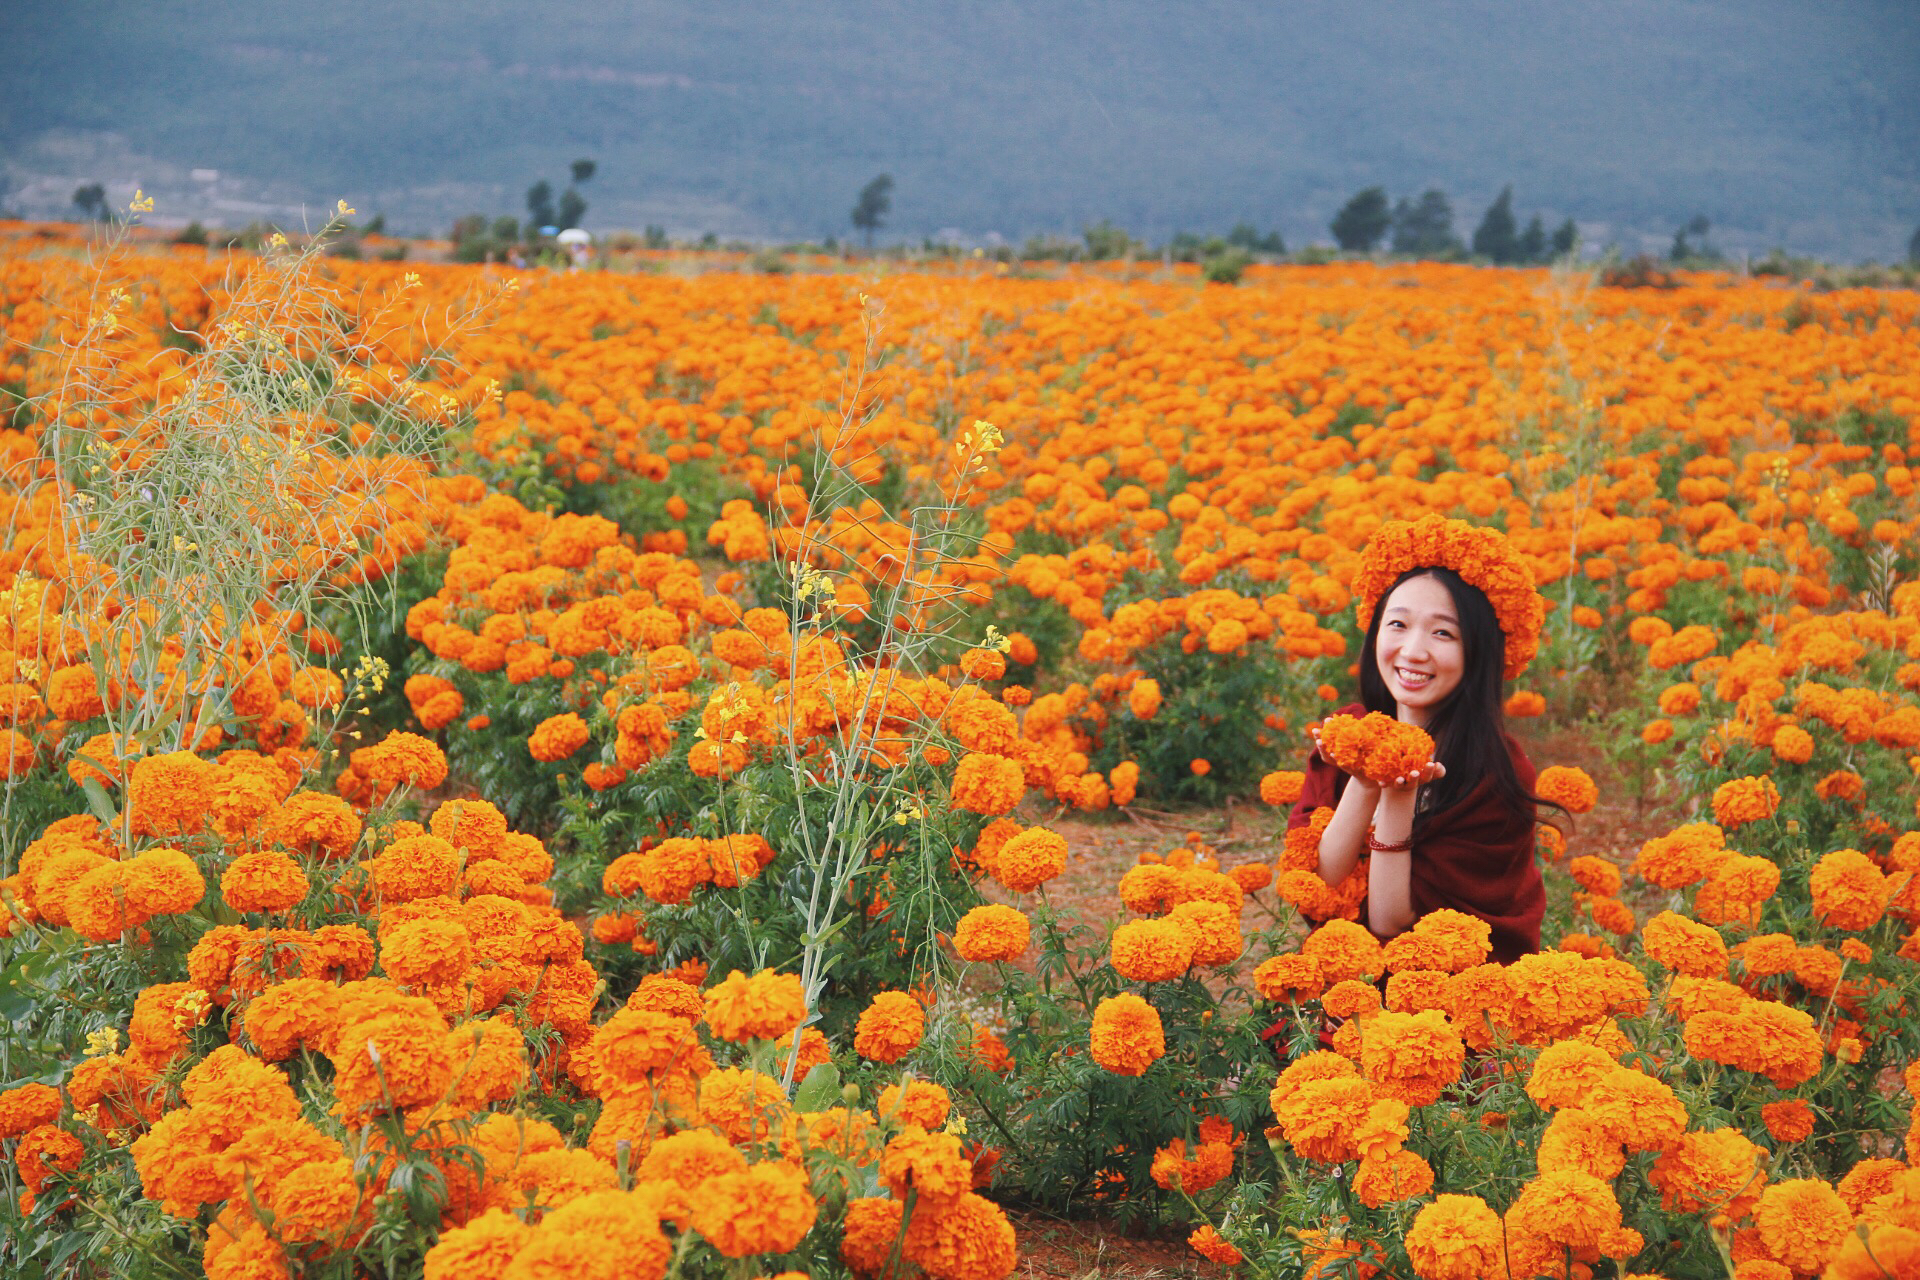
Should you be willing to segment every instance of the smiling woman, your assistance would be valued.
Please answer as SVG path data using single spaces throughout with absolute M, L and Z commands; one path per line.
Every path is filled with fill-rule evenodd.
M 1538 807 L 1532 763 L 1504 729 L 1503 684 L 1531 659 L 1544 607 L 1502 534 L 1438 518 L 1386 526 L 1370 545 L 1354 586 L 1366 635 L 1360 659 L 1362 703 L 1344 710 L 1397 719 L 1432 736 L 1432 759 L 1385 779 L 1343 769 L 1319 741 L 1288 828 L 1310 826 L 1318 809 L 1333 810 L 1319 841 L 1319 875 L 1332 887 L 1363 873 L 1367 891 L 1363 920 L 1378 937 L 1395 937 L 1432 910 L 1455 909 L 1488 922 L 1495 959 L 1505 962 L 1539 949 L 1545 889 L 1533 852 Z

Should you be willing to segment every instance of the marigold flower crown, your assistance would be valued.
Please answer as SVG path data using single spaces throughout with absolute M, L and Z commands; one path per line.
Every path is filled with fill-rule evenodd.
M 1435 515 L 1426 515 L 1415 521 L 1391 521 L 1381 526 L 1369 539 L 1352 585 L 1360 628 L 1364 633 L 1382 596 L 1403 573 L 1415 568 L 1448 567 L 1481 591 L 1491 603 L 1505 638 L 1504 677 L 1511 680 L 1523 673 L 1536 653 L 1547 604 L 1536 588 L 1534 574 L 1501 531 Z

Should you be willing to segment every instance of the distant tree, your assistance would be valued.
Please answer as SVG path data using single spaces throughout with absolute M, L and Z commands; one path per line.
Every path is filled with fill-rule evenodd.
M 1087 259 L 1095 261 L 1117 259 L 1126 257 L 1137 248 L 1144 248 L 1124 230 L 1113 225 L 1109 220 L 1103 219 L 1100 223 L 1083 229 Z
M 98 182 L 79 186 L 73 193 L 72 202 L 87 220 L 105 221 L 109 215 L 104 185 Z
M 1507 264 L 1520 260 L 1521 256 L 1516 220 L 1512 211 L 1512 188 L 1509 184 L 1502 191 L 1484 215 L 1472 238 L 1472 251 L 1477 256 L 1489 258 L 1497 264 Z
M 1908 245 L 1908 258 L 1911 263 L 1920 264 L 1920 228 L 1917 228 Z
M 1538 263 L 1547 260 L 1547 237 L 1540 217 L 1536 214 L 1530 220 L 1526 228 L 1518 238 L 1516 260 L 1522 263 Z
M 649 249 L 665 249 L 669 247 L 669 238 L 664 226 L 649 224 L 644 228 L 644 235 L 645 247 Z
M 1451 202 L 1439 188 L 1430 188 L 1415 201 L 1404 199 L 1398 202 L 1394 210 L 1392 249 L 1396 254 L 1422 258 L 1444 258 L 1456 256 L 1464 248 L 1453 228 Z
M 1349 252 L 1368 253 L 1376 247 L 1392 225 L 1392 214 L 1384 187 L 1373 186 L 1356 193 L 1341 209 L 1328 226 L 1341 249 Z
M 1242 222 L 1236 225 L 1226 236 L 1226 244 L 1254 252 L 1283 255 L 1287 252 L 1284 240 L 1280 232 L 1276 230 L 1262 236 L 1252 224 Z
M 206 230 L 202 223 L 197 220 L 193 220 L 174 237 L 174 243 L 192 246 L 206 246 L 210 241 Z
M 852 225 L 863 234 L 867 247 L 871 248 L 875 234 L 882 225 L 891 205 L 891 191 L 895 182 L 889 174 L 881 173 L 862 188 L 850 216 Z
M 1697 214 L 1676 232 L 1669 253 L 1669 259 L 1676 262 L 1691 258 L 1718 257 L 1706 239 L 1710 226 L 1710 220 L 1704 215 Z
M 579 226 L 589 204 L 576 188 L 569 186 L 561 195 L 554 223 L 563 230 Z
M 583 158 L 572 162 L 570 170 L 572 183 L 577 186 L 591 180 L 597 169 L 597 164 L 593 159 Z
M 557 215 L 553 201 L 553 191 L 550 182 L 542 180 L 532 185 L 526 193 L 526 203 L 529 213 L 530 233 L 537 233 L 539 228 L 556 224 Z
M 1572 254 L 1576 249 L 1578 241 L 1578 229 L 1573 219 L 1569 216 L 1554 232 L 1550 241 L 1550 248 L 1554 258 L 1562 258 Z

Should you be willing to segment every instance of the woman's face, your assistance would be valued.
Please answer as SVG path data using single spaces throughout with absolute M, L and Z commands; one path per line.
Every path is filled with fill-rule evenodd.
M 1419 576 L 1403 582 L 1384 600 L 1375 653 L 1376 664 L 1388 690 L 1402 709 L 1402 718 L 1424 727 L 1433 712 L 1459 685 L 1464 670 L 1465 656 L 1459 621 L 1450 592 L 1433 576 Z

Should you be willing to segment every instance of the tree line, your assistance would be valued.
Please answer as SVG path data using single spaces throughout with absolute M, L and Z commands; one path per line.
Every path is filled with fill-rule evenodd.
M 1484 212 L 1469 241 L 1455 232 L 1453 202 L 1436 186 L 1411 197 L 1391 198 L 1384 186 L 1374 184 L 1351 196 L 1327 225 L 1341 252 L 1372 255 L 1383 247 L 1394 256 L 1438 260 L 1479 259 L 1501 265 L 1536 265 L 1568 257 L 1578 246 L 1578 229 L 1570 216 L 1549 233 L 1537 212 L 1521 227 L 1513 208 L 1513 187 L 1505 186 Z M 1278 229 L 1262 233 L 1250 223 L 1239 223 L 1225 237 L 1178 232 L 1157 252 L 1105 220 L 1084 232 L 1084 243 L 1043 236 L 1030 239 L 1024 257 L 1097 259 L 1152 256 L 1206 264 L 1210 277 L 1235 278 L 1254 255 L 1286 256 L 1288 249 Z M 581 226 L 588 204 L 580 189 L 596 175 L 597 162 L 584 158 L 571 162 L 569 184 L 557 195 L 551 182 L 539 179 L 526 191 L 527 218 L 473 214 L 457 219 L 451 234 L 458 261 L 508 260 L 539 249 L 560 232 Z M 869 250 L 890 213 L 895 180 L 883 172 L 861 188 L 848 219 Z M 1710 221 L 1697 214 L 1677 229 L 1667 257 L 1674 262 L 1723 260 L 1708 238 Z M 72 200 L 84 220 L 104 220 L 111 216 L 104 187 L 98 182 L 77 187 Z M 648 225 L 643 236 L 647 247 L 664 248 L 669 242 L 665 228 Z M 1920 265 L 1920 227 L 1906 246 L 1908 262 Z

